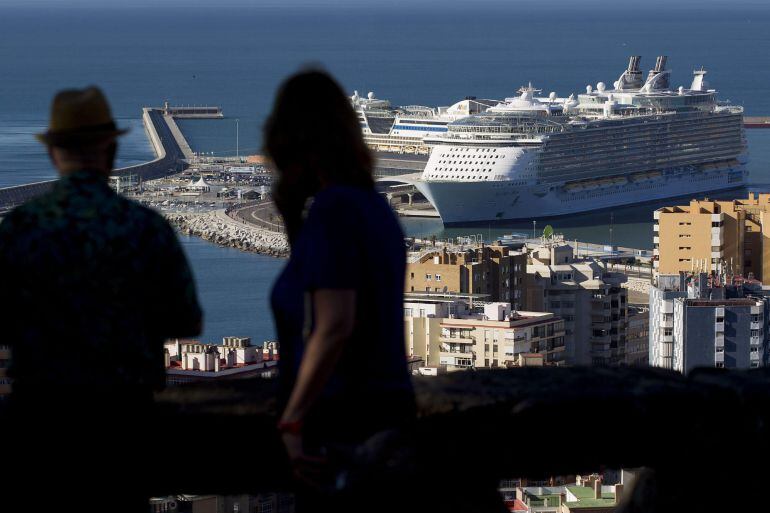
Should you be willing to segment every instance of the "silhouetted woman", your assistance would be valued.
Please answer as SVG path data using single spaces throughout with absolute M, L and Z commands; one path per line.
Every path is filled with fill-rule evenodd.
M 291 258 L 273 288 L 272 302 L 280 344 L 283 411 L 279 427 L 297 478 L 334 495 L 336 490 L 366 487 L 367 473 L 363 467 L 378 467 L 378 452 L 386 433 L 396 433 L 414 417 L 413 393 L 406 365 L 403 316 L 403 290 L 405 279 L 405 249 L 402 231 L 388 203 L 374 190 L 371 156 L 363 140 L 357 116 L 338 84 L 324 71 L 304 71 L 289 78 L 279 90 L 273 111 L 265 126 L 265 149 L 279 175 L 273 190 L 275 202 L 284 219 L 291 246 Z M 312 505 L 318 507 L 319 494 Z

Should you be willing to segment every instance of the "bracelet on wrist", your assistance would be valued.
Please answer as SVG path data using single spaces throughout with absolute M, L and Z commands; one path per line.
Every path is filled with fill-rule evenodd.
M 280 421 L 277 425 L 277 430 L 282 433 L 297 435 L 301 434 L 303 426 L 303 422 L 300 420 L 295 421 Z

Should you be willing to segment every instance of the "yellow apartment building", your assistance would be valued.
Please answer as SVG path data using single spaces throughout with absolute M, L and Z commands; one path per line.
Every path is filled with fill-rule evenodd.
M 770 194 L 752 194 L 748 198 L 722 201 L 712 200 L 691 200 L 689 205 L 664 207 L 655 211 L 654 240 L 655 270 L 658 275 L 675 275 L 681 271 L 688 272 L 725 273 L 729 275 L 752 276 L 762 282 L 765 270 L 770 274 L 770 221 Z
M 471 248 L 429 248 L 409 254 L 405 292 L 432 292 L 474 294 L 487 294 L 491 301 L 511 302 L 514 310 L 525 308 L 524 282 L 526 275 L 527 257 L 525 253 L 514 251 L 503 245 L 481 245 Z

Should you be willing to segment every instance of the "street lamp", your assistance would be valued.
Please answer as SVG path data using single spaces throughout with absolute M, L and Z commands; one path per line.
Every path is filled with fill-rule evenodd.
M 236 118 L 236 155 L 239 159 L 239 120 L 240 119 Z
M 536 237 L 536 220 L 533 220 L 533 237 L 531 238 L 535 239 Z

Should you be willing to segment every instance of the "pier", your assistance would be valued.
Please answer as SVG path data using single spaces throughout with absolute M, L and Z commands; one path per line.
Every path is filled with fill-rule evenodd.
M 224 117 L 221 107 L 215 106 L 170 106 L 168 101 L 165 101 L 162 111 L 164 115 L 176 118 L 203 119 L 220 119 Z

